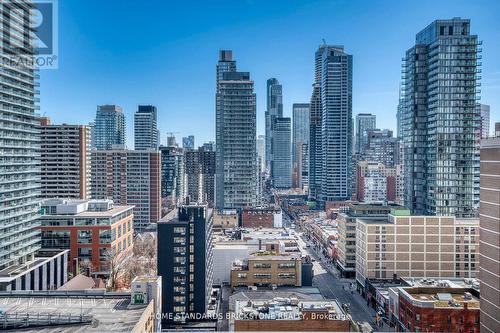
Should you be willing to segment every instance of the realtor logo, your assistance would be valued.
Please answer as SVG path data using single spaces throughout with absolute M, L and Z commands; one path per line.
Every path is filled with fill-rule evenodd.
M 0 0 L 0 8 L 3 15 L 0 19 L 0 23 L 4 32 L 4 38 L 1 48 L 2 62 L 12 67 L 20 66 L 25 67 L 32 67 L 36 69 L 53 69 L 57 68 L 58 62 L 58 31 L 57 0 L 36 0 L 32 1 L 16 0 Z

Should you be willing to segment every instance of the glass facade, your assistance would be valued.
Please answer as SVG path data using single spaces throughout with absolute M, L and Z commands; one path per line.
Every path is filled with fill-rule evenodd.
M 101 150 L 108 150 L 113 148 L 113 146 L 119 146 L 124 147 L 125 143 L 125 116 L 121 107 L 114 105 L 102 105 L 97 108 L 94 131 L 95 144 L 95 148 Z
M 39 212 L 38 201 L 41 194 L 40 174 L 41 170 L 40 161 L 40 132 L 38 128 L 40 124 L 38 115 L 34 112 L 40 108 L 36 105 L 38 90 L 38 73 L 29 65 L 33 52 L 32 46 L 14 48 L 10 45 L 26 45 L 25 42 L 34 40 L 27 34 L 31 32 L 30 23 L 29 12 L 33 5 L 30 1 L 1 1 L 0 6 L 3 15 L 0 15 L 0 37 L 0 47 L 2 51 L 0 65 L 0 93 L 2 100 L 0 106 L 0 270 L 12 265 L 21 264 L 33 259 L 35 253 L 40 247 L 40 231 L 36 229 L 38 222 Z M 26 26 L 15 25 L 11 22 L 21 22 Z M 15 64 L 9 58 L 20 59 Z
M 229 71 L 222 74 L 222 80 L 217 82 L 216 105 L 216 207 L 220 209 L 229 208 L 241 208 L 249 205 L 253 206 L 258 204 L 260 195 L 258 173 L 256 142 L 256 96 L 254 92 L 254 85 L 248 72 L 241 72 Z M 226 68 L 221 63 L 228 61 L 221 58 L 216 69 Z
M 479 203 L 479 144 L 481 125 L 480 112 L 476 106 L 478 93 L 480 65 L 480 43 L 477 36 L 470 34 L 470 20 L 455 18 L 450 20 L 436 20 L 418 34 L 415 45 L 406 52 L 403 65 L 403 81 L 404 87 L 402 125 L 405 189 L 405 205 L 418 215 L 453 215 L 459 217 L 475 217 Z

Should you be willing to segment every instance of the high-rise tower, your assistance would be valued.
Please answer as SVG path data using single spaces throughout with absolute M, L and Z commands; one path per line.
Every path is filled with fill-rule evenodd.
M 267 88 L 266 92 L 267 102 L 267 108 L 265 113 L 266 147 L 266 168 L 272 173 L 272 164 L 274 151 L 273 142 L 273 136 L 275 121 L 275 119 L 283 117 L 282 90 L 282 86 L 276 78 L 272 78 L 267 80 Z
M 157 124 L 157 107 L 150 105 L 139 105 L 138 109 L 134 115 L 134 144 L 135 150 L 157 150 L 159 143 L 159 134 Z
M 478 57 L 480 41 L 476 35 L 470 35 L 470 20 L 458 18 L 444 20 L 436 20 L 416 35 L 415 45 L 406 52 L 403 64 L 403 81 L 404 85 L 402 126 L 405 190 L 405 205 L 411 209 L 414 214 L 433 215 L 453 215 L 459 217 L 472 217 L 476 215 L 479 202 L 479 159 L 478 146 L 481 124 L 480 114 L 476 106 L 479 66 Z
M 241 208 L 245 206 L 257 204 L 259 191 L 258 184 L 258 173 L 256 143 L 256 96 L 254 92 L 254 84 L 248 72 L 236 72 L 236 63 L 232 60 L 231 51 L 221 51 L 217 71 L 216 114 L 216 208 Z
M 95 129 L 95 134 L 93 133 L 95 140 L 95 148 L 99 150 L 107 150 L 115 148 L 125 148 L 125 117 L 122 108 L 116 105 L 102 105 L 97 108 L 94 131 Z
M 319 60 L 321 99 L 321 152 L 322 156 L 321 179 L 321 191 L 320 202 L 335 201 L 350 199 L 352 188 L 351 184 L 352 176 L 352 135 L 353 131 L 352 116 L 352 56 L 344 52 L 343 46 L 325 46 L 319 48 Z

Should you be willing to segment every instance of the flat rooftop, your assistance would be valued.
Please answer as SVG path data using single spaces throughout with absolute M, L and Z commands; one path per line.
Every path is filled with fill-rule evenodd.
M 411 301 L 417 301 L 420 306 L 438 308 L 463 308 L 466 303 L 469 309 L 479 309 L 480 301 L 479 297 L 478 297 L 472 293 L 473 289 L 461 288 L 430 287 L 429 287 L 399 287 L 400 295 L 401 295 Z
M 294 297 L 287 298 L 281 297 L 275 297 L 271 299 L 267 299 L 244 301 L 237 301 L 235 305 L 235 313 L 238 320 L 253 320 L 257 319 L 262 320 L 304 320 L 302 313 L 310 311 L 315 312 L 326 312 L 330 315 L 324 319 L 331 320 L 345 320 L 346 316 L 337 301 L 333 300 L 313 301 L 302 301 Z
M 29 313 L 31 326 L 23 326 L 23 332 L 76 332 L 131 331 L 140 319 L 147 305 L 130 305 L 130 294 L 125 293 L 112 295 L 106 295 L 103 291 L 94 295 L 78 292 L 68 292 L 68 296 L 64 296 L 64 292 L 45 292 L 46 295 L 39 291 L 36 296 L 29 296 L 28 292 L 22 293 L 0 293 L 0 306 L 7 316 L 13 316 L 17 315 L 21 317 Z M 54 319 L 59 317 L 61 321 L 68 320 L 74 324 L 44 326 L 37 326 L 37 316 L 44 319 L 51 315 Z M 92 320 L 82 323 L 77 322 L 80 316 Z
M 236 287 L 233 293 L 229 297 L 229 307 L 230 311 L 234 311 L 235 305 L 237 301 L 261 300 L 272 299 L 276 297 L 289 298 L 296 298 L 303 301 L 321 301 L 325 300 L 318 288 L 314 287 L 281 287 L 275 290 L 265 287 L 259 288 L 258 286 L 256 290 L 250 290 L 246 287 Z

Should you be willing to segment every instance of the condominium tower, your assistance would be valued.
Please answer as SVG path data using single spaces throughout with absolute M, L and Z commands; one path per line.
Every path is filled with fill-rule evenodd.
M 27 26 L 19 27 L 20 31 L 30 32 L 29 19 L 21 16 L 25 11 L 29 12 L 33 6 L 32 1 L 20 2 L 1 2 L 0 6 L 4 15 L 0 15 L 0 23 L 4 28 L 0 33 L 0 47 L 3 51 L 0 64 L 0 90 L 2 97 L 0 112 L 0 276 L 4 276 L 2 270 L 6 268 L 25 263 L 34 259 L 35 253 L 40 247 L 40 232 L 35 228 L 38 224 L 39 213 L 40 179 L 40 140 L 39 119 L 35 111 L 38 107 L 35 103 L 37 91 L 37 75 L 32 67 L 24 65 L 30 63 L 29 59 L 33 56 L 33 49 L 30 44 L 28 48 L 14 47 L 9 45 L 22 45 L 29 36 L 23 36 L 22 33 L 6 35 L 6 26 L 12 28 L 10 20 L 17 22 L 25 22 Z M 8 59 L 21 61 L 16 64 Z M 10 13 L 11 17 L 5 15 L 6 10 Z M 13 272 L 7 272 L 9 277 Z M 16 23 L 16 27 L 21 23 Z
M 406 52 L 403 63 L 403 79 L 404 87 L 402 124 L 404 151 L 405 205 L 418 215 L 451 215 L 459 217 L 472 217 L 476 215 L 479 202 L 479 168 L 478 139 L 480 135 L 481 119 L 476 107 L 479 65 L 478 58 L 480 41 L 476 35 L 470 35 L 470 20 L 457 18 L 446 20 L 436 20 L 416 35 L 416 44 Z
M 308 173 L 308 164 L 303 165 L 303 161 L 308 159 L 308 148 L 310 132 L 310 103 L 294 103 L 292 107 L 293 124 L 292 153 L 293 182 L 294 187 L 302 187 L 304 181 L 307 183 Z
M 41 145 L 41 194 L 43 198 L 59 198 L 90 199 L 90 183 L 91 161 L 90 147 L 91 143 L 90 136 L 90 127 L 83 125 L 72 125 L 64 124 L 60 125 L 50 124 L 50 118 L 42 118 L 40 127 L 41 135 L 40 143 Z
M 159 143 L 159 134 L 157 124 L 157 107 L 150 105 L 139 105 L 138 109 L 134 115 L 134 144 L 135 150 L 157 150 Z
M 272 78 L 267 80 L 267 88 L 266 92 L 267 102 L 267 108 L 265 114 L 265 126 L 266 134 L 265 132 L 266 142 L 266 162 L 268 171 L 273 172 L 271 171 L 274 151 L 273 142 L 273 135 L 274 129 L 275 119 L 283 117 L 282 89 L 282 86 L 276 78 Z
M 259 191 L 258 182 L 256 140 L 256 96 L 254 92 L 254 84 L 248 72 L 236 72 L 236 65 L 232 59 L 232 54 L 227 51 L 221 51 L 217 71 L 217 82 L 216 105 L 216 208 L 241 208 L 245 206 L 257 204 Z
M 290 188 L 292 184 L 291 146 L 291 119 L 284 117 L 278 117 L 274 119 L 272 139 L 273 154 L 271 165 L 271 177 L 273 186 L 277 188 Z
M 102 105 L 97 107 L 95 122 L 95 134 L 93 133 L 95 140 L 95 148 L 99 150 L 103 150 L 117 148 L 124 148 L 125 144 L 125 116 L 121 107 L 114 105 Z
M 352 158 L 352 133 L 353 129 L 352 118 L 352 56 L 344 52 L 343 46 L 333 46 L 323 45 L 318 51 L 320 55 L 319 67 L 320 72 L 321 102 L 321 143 L 322 147 L 321 188 L 320 202 L 344 200 L 351 198 Z

